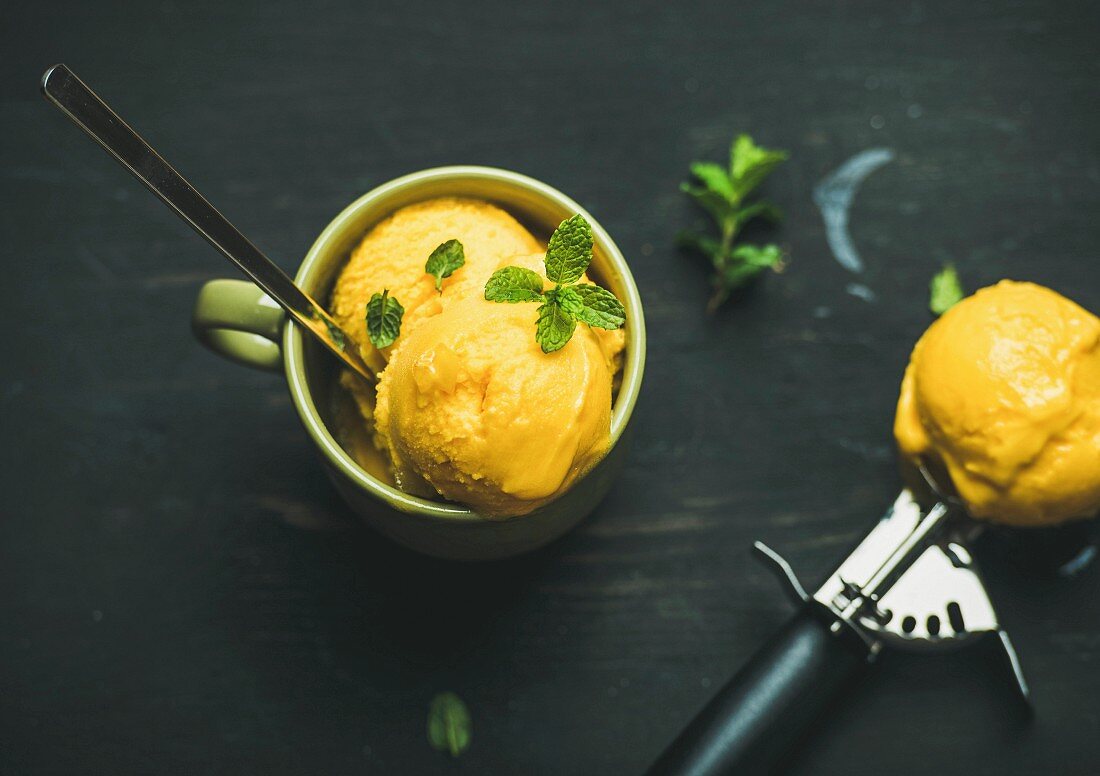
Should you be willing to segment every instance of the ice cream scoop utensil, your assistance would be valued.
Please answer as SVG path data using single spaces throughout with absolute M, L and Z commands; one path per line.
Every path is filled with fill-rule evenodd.
M 372 382 L 383 365 L 379 363 L 367 364 L 355 343 L 319 304 L 303 291 L 287 275 L 240 232 L 86 85 L 63 64 L 52 66 L 43 76 L 41 86 L 43 95 L 106 150 L 196 231 L 237 266 L 290 315 L 293 320 L 316 337 L 351 370 Z M 378 360 L 377 352 L 371 351 L 372 360 Z
M 799 609 L 798 614 L 729 681 L 656 762 L 650 774 L 766 774 L 826 704 L 855 679 L 887 645 L 909 649 L 945 649 L 961 646 L 984 634 L 995 634 L 1022 698 L 1028 699 L 1028 690 L 1013 645 L 1002 627 L 967 546 L 981 529 L 952 498 L 939 491 L 927 473 L 925 477 L 940 501 L 924 512 L 910 491 L 904 489 L 887 513 L 813 594 L 807 593 L 787 561 L 764 544 L 755 542 L 754 551 L 774 571 Z

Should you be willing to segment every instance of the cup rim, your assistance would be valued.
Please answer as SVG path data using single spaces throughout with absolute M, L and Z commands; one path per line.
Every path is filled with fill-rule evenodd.
M 623 302 L 628 320 L 621 385 L 612 410 L 610 441 L 607 455 L 620 440 L 629 422 L 640 391 L 645 359 L 645 325 L 640 294 L 625 258 L 610 236 L 597 221 L 573 199 L 542 181 L 505 169 L 471 165 L 456 165 L 425 169 L 393 179 L 365 193 L 346 206 L 322 231 L 311 246 L 296 274 L 296 283 L 306 283 L 335 235 L 364 209 L 382 199 L 411 188 L 427 188 L 436 183 L 457 179 L 475 179 L 501 181 L 525 188 L 571 212 L 582 214 L 591 225 L 595 244 L 623 279 L 625 290 Z M 282 349 L 287 381 L 295 408 L 313 442 L 343 476 L 381 502 L 408 514 L 455 523 L 480 523 L 493 520 L 468 507 L 410 495 L 380 480 L 362 469 L 334 438 L 323 421 L 307 385 L 302 332 L 296 324 L 289 322 L 284 328 Z

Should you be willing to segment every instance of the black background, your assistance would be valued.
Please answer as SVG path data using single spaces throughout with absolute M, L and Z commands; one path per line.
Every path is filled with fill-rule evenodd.
M 1097 13 L 1093 4 L 1024 2 L 484 3 L 115 3 L 26 3 L 3 11 L 0 99 L 4 304 L 0 411 L 6 445 L 0 483 L 0 771 L 7 773 L 639 773 L 709 694 L 790 614 L 780 590 L 746 552 L 757 537 L 784 552 L 807 581 L 821 578 L 899 489 L 890 435 L 894 400 L 909 348 L 928 322 L 926 283 L 943 262 L 955 261 L 969 289 L 1007 277 L 1035 279 L 1100 310 Z M 357 524 L 329 487 L 279 379 L 223 363 L 192 342 L 187 319 L 200 283 L 234 271 L 38 96 L 37 77 L 53 62 L 65 60 L 281 265 L 292 271 L 322 227 L 355 196 L 397 175 L 441 164 L 479 163 L 519 170 L 565 190 L 601 219 L 630 260 L 648 311 L 648 363 L 631 461 L 617 488 L 587 523 L 548 549 L 510 562 L 462 566 L 411 555 Z M 793 773 L 1094 773 L 1100 770 L 1100 572 L 1095 565 L 1072 579 L 1039 579 L 986 552 L 985 570 L 1035 692 L 1036 716 L 1028 723 L 1014 709 L 1008 677 L 990 648 L 933 656 L 893 654 L 816 729 L 792 761 Z M 773 236 L 790 252 L 790 268 L 708 320 L 703 262 L 673 248 L 674 233 L 699 217 L 677 189 L 692 159 L 722 159 L 736 131 L 793 154 L 766 187 L 788 216 Z M 831 259 L 811 188 L 857 151 L 892 147 L 898 158 L 867 179 L 852 211 L 852 235 L 868 266 L 858 277 Z M 442 689 L 459 692 L 474 714 L 473 746 L 457 763 L 430 749 L 423 734 L 428 700 Z M 854 281 L 874 290 L 873 303 L 845 292 Z

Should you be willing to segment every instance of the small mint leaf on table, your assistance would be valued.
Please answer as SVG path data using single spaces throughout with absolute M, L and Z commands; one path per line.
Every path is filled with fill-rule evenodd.
M 736 198 L 733 182 L 728 171 L 719 164 L 708 162 L 695 162 L 690 167 L 692 174 L 701 181 L 705 189 L 729 203 L 733 203 Z
M 716 267 L 721 264 L 722 248 L 719 240 L 687 231 L 679 232 L 676 239 L 678 246 L 693 249 L 708 256 Z
M 767 202 L 756 202 L 742 208 L 735 213 L 738 223 L 743 225 L 756 218 L 761 218 L 773 222 L 777 222 L 782 220 L 783 214 L 781 209 Z
M 484 291 L 484 297 L 487 301 L 513 303 L 542 301 L 544 281 L 540 275 L 532 270 L 516 266 L 508 266 L 495 271 L 487 282 Z
M 538 317 L 536 325 L 536 340 L 540 345 L 543 352 L 548 354 L 559 350 L 565 346 L 571 338 L 577 325 L 577 319 L 567 312 L 555 297 L 547 301 L 538 308 Z
M 731 143 L 728 169 L 710 162 L 695 162 L 689 167 L 693 176 L 701 185 L 683 183 L 680 188 L 711 216 L 717 228 L 716 237 L 682 231 L 677 237 L 678 245 L 706 255 L 715 269 L 710 281 L 714 292 L 708 304 L 708 311 L 712 312 L 729 297 L 731 289 L 744 285 L 766 268 L 782 269 L 782 252 L 775 246 L 736 246 L 735 241 L 743 226 L 754 219 L 761 218 L 777 221 L 783 216 L 779 209 L 769 203 L 757 201 L 745 204 L 746 199 L 776 167 L 788 158 L 788 152 L 758 147 L 749 135 L 741 134 Z
M 738 199 L 742 199 L 761 184 L 767 176 L 781 163 L 789 159 L 789 154 L 785 151 L 768 149 L 755 145 L 750 135 L 741 134 L 734 141 L 731 147 L 730 172 Z
M 682 192 L 693 198 L 698 206 L 709 214 L 718 223 L 728 220 L 732 213 L 732 207 L 728 201 L 714 192 L 702 187 L 693 186 L 684 182 L 680 187 Z
M 546 276 L 552 282 L 559 284 L 573 283 L 580 279 L 591 262 L 593 255 L 593 239 L 590 225 L 582 215 L 578 214 L 561 223 L 551 236 L 545 257 Z
M 438 246 L 430 255 L 425 266 L 425 272 L 435 277 L 435 283 L 437 290 L 441 292 L 443 279 L 450 277 L 453 272 L 465 264 L 464 249 L 462 243 L 455 239 L 451 239 Z
M 762 246 L 742 245 L 735 248 L 730 255 L 730 260 L 719 267 L 713 279 L 714 292 L 708 304 L 708 312 L 712 313 L 730 296 L 731 292 L 747 285 L 765 271 L 769 269 L 778 272 L 783 269 L 783 254 L 779 247 L 773 244 Z
M 620 328 L 625 324 L 626 316 L 624 307 L 610 291 L 591 284 L 579 284 L 568 288 L 580 299 L 581 309 L 573 314 L 580 321 L 595 327 L 611 330 Z
M 392 345 L 399 335 L 404 309 L 397 299 L 389 295 L 388 288 L 382 292 L 373 294 L 367 304 L 366 313 L 366 320 L 369 339 L 374 346 L 380 349 Z
M 952 265 L 948 264 L 931 279 L 930 286 L 930 293 L 929 308 L 936 316 L 941 315 L 965 297 L 956 269 Z
M 783 266 L 783 255 L 781 249 L 775 244 L 760 246 L 745 244 L 737 247 L 731 252 L 731 257 L 741 263 L 759 270 L 772 269 L 779 271 Z
M 722 280 L 723 292 L 728 293 L 745 286 L 753 279 L 757 277 L 763 271 L 762 267 L 739 263 L 726 267 L 720 276 Z
M 451 757 L 457 757 L 469 747 L 472 735 L 472 723 L 469 711 L 465 703 L 455 694 L 451 692 L 437 694 L 430 702 L 427 724 L 427 733 L 429 742 L 433 749 L 450 753 Z

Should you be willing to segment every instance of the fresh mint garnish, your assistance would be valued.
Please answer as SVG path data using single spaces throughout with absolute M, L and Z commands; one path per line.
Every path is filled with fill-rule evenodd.
M 544 353 L 554 352 L 564 347 L 571 338 L 577 325 L 576 317 L 567 311 L 558 299 L 549 299 L 538 308 L 538 317 L 536 327 L 536 340 L 541 346 Z
M 734 141 L 730 155 L 730 166 L 734 190 L 741 199 L 753 190 L 780 164 L 789 158 L 788 151 L 767 149 L 755 145 L 751 137 L 746 134 L 741 134 Z
M 584 273 L 592 259 L 593 253 L 593 241 L 591 227 L 583 216 L 579 214 L 563 221 L 551 236 L 545 258 L 546 277 L 555 284 L 567 284 L 576 282 Z
M 369 339 L 374 346 L 380 349 L 392 345 L 399 335 L 404 309 L 397 299 L 389 295 L 389 291 L 386 289 L 382 292 L 373 294 L 366 306 L 366 321 Z
M 546 297 L 548 302 L 553 302 L 565 312 L 576 319 L 583 312 L 584 302 L 575 286 L 560 286 L 547 292 Z
M 462 243 L 455 239 L 451 239 L 438 246 L 430 255 L 425 266 L 425 272 L 435 277 L 435 284 L 438 291 L 442 292 L 442 280 L 451 276 L 453 272 L 465 264 L 464 249 Z
M 544 280 L 538 273 L 522 267 L 510 266 L 497 270 L 486 283 L 483 297 L 488 301 L 509 303 L 540 302 L 535 337 L 545 354 L 560 350 L 571 338 L 579 321 L 598 328 L 617 329 L 624 325 L 626 317 L 624 307 L 611 292 L 592 284 L 578 283 L 594 257 L 591 227 L 579 213 L 561 223 L 550 238 L 544 261 L 547 279 L 556 284 L 553 288 L 543 292 Z
M 515 266 L 509 266 L 496 271 L 487 282 L 484 293 L 485 299 L 489 301 L 513 303 L 542 301 L 543 296 L 542 291 L 544 284 L 543 278 L 537 273 L 529 269 Z
M 625 312 L 620 302 L 610 291 L 591 284 L 578 284 L 568 289 L 576 293 L 580 300 L 581 307 L 575 316 L 581 321 L 591 326 L 606 329 L 617 329 L 625 324 Z
M 941 315 L 965 297 L 956 269 L 953 265 L 947 264 L 932 279 L 930 283 L 930 293 L 929 308 L 936 316 Z
M 741 134 L 732 142 L 728 168 L 712 162 L 697 162 L 691 165 L 691 171 L 698 184 L 683 183 L 680 188 L 715 220 L 719 234 L 718 238 L 687 232 L 678 235 L 680 245 L 701 252 L 710 259 L 714 269 L 712 277 L 713 293 L 708 303 L 708 311 L 712 312 L 725 301 L 733 290 L 746 284 L 768 268 L 778 272 L 783 266 L 783 254 L 776 245 L 733 247 L 734 240 L 743 226 L 753 219 L 763 217 L 777 222 L 782 214 L 774 205 L 760 201 L 746 204 L 745 200 L 788 155 L 785 151 L 767 149 L 757 146 L 749 135 Z
M 449 752 L 452 757 L 457 757 L 470 746 L 472 732 L 472 722 L 467 706 L 457 695 L 451 692 L 445 692 L 435 696 L 430 703 L 427 724 L 428 741 L 434 750 Z

